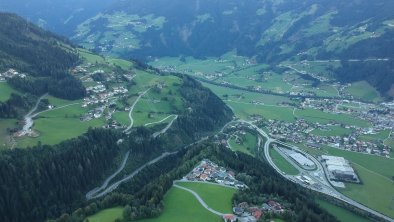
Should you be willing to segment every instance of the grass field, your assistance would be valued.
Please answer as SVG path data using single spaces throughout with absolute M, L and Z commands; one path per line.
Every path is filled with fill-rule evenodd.
M 20 94 L 17 90 L 13 89 L 7 82 L 0 82 L 0 102 L 4 102 L 7 101 L 12 93 L 16 94 Z
M 196 192 L 207 204 L 211 208 L 217 211 L 224 213 L 232 213 L 232 198 L 237 190 L 232 188 L 229 188 L 217 185 L 200 183 L 186 182 L 177 182 L 178 185 L 188 188 Z
M 122 217 L 123 211 L 123 207 L 113 207 L 115 208 L 111 208 L 103 210 L 93 215 L 88 217 L 86 221 L 88 220 L 90 222 L 114 222 L 117 218 L 121 219 L 123 216 Z
M 61 109 L 49 111 L 41 114 L 34 120 L 34 124 L 33 129 L 38 131 L 40 134 L 40 136 L 35 138 L 25 137 L 18 140 L 18 147 L 23 147 L 32 146 L 36 145 L 39 141 L 43 144 L 53 145 L 65 140 L 69 139 L 74 138 L 86 132 L 89 127 L 99 127 L 103 125 L 105 120 L 101 119 L 94 119 L 90 121 L 85 122 L 81 122 L 79 118 L 80 115 L 86 112 L 87 109 L 81 108 L 79 104 L 69 106 Z
M 311 132 L 312 134 L 320 136 L 343 136 L 348 135 L 352 133 L 352 131 L 351 129 L 347 129 L 340 126 L 331 126 L 327 128 L 329 129 L 328 130 L 324 130 L 316 129 Z
M 282 156 L 278 153 L 279 152 L 272 148 L 269 151 L 272 159 L 276 166 L 285 173 L 291 175 L 296 175 L 300 172 L 291 164 Z
M 294 116 L 293 115 L 293 109 L 289 107 L 267 106 L 269 105 L 258 105 L 243 103 L 232 101 L 226 101 L 226 102 L 233 110 L 237 117 L 244 119 L 248 119 L 249 116 L 255 114 L 260 115 L 267 119 L 283 120 L 284 121 L 291 122 L 295 120 Z
M 380 93 L 367 82 L 365 81 L 361 81 L 359 82 L 352 83 L 352 85 L 346 89 L 346 93 L 347 92 L 357 98 L 362 99 L 368 101 L 374 102 L 378 102 L 382 101 L 382 99 L 379 94 Z
M 208 222 L 219 222 L 223 221 L 223 219 L 213 214 L 204 208 L 191 193 L 185 191 L 178 188 L 172 187 L 166 194 L 164 198 L 164 209 L 162 213 L 159 217 L 155 218 L 139 220 L 138 222 L 192 222 L 210 221 Z
M 384 130 L 374 134 L 369 134 L 361 135 L 359 138 L 360 140 L 365 141 L 371 142 L 376 141 L 382 141 L 386 139 L 390 134 L 390 130 Z
M 319 110 L 311 109 L 304 109 L 302 110 L 298 109 L 295 111 L 295 115 L 299 118 L 303 118 L 308 121 L 313 122 L 318 122 L 324 124 L 331 122 L 329 121 L 334 121 L 340 123 L 353 126 L 365 127 L 369 127 L 371 125 L 367 121 L 350 116 L 352 115 L 342 114 L 337 114 L 327 113 Z
M 365 205 L 374 209 L 391 217 L 394 217 L 394 211 L 390 209 L 391 205 L 392 198 L 394 197 L 394 184 L 392 180 L 387 178 L 368 169 L 362 166 L 357 164 L 353 164 L 353 167 L 357 172 L 363 183 L 362 185 L 356 184 L 346 184 L 346 189 L 340 189 L 339 191 L 351 198 Z
M 230 145 L 232 150 L 237 151 L 238 151 L 254 156 L 254 151 L 257 145 L 257 139 L 255 135 L 248 132 L 246 132 L 246 134 L 242 136 L 241 135 L 243 143 L 241 144 L 237 144 L 236 141 L 235 137 L 231 138 L 229 142 Z
M 326 210 L 337 218 L 339 221 L 344 222 L 356 221 L 359 222 L 368 222 L 369 220 L 362 217 L 352 212 L 341 207 L 339 207 L 326 201 L 321 199 L 317 199 L 316 201 L 320 206 L 322 208 Z

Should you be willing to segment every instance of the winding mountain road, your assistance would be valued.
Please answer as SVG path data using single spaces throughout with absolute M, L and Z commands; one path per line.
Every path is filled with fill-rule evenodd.
M 174 119 L 171 120 L 171 122 L 169 122 L 165 128 L 159 131 L 154 133 L 152 136 L 155 138 L 160 135 L 165 133 L 172 125 L 174 121 L 178 118 L 178 115 L 175 115 Z
M 95 188 L 90 191 L 86 194 L 86 199 L 92 199 L 97 193 L 106 188 L 111 180 L 123 170 L 126 164 L 130 154 L 130 151 L 128 151 L 125 155 L 124 159 L 121 165 L 116 172 L 115 172 L 106 179 L 102 185 L 103 186 L 97 187 Z
M 135 106 L 139 101 L 151 88 L 150 88 L 143 92 L 140 92 L 140 94 L 136 100 L 132 105 L 130 108 L 129 115 L 128 115 L 130 120 L 130 124 L 129 125 L 123 132 L 125 133 L 129 131 L 133 126 L 134 121 L 132 117 L 132 113 Z

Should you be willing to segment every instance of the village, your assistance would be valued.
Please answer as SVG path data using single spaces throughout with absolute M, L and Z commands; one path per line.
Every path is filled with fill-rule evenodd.
M 196 182 L 205 183 L 215 183 L 222 186 L 231 187 L 237 189 L 248 189 L 247 185 L 242 182 L 235 179 L 236 177 L 235 172 L 224 167 L 219 166 L 208 159 L 204 159 L 188 174 L 181 180 L 184 181 Z M 231 214 L 224 214 L 223 217 L 224 221 L 229 222 L 239 221 L 240 222 L 255 222 L 259 220 L 265 214 L 281 214 L 285 212 L 285 208 L 277 201 L 272 199 L 268 199 L 267 201 L 258 206 L 244 202 L 238 203 L 233 205 L 232 212 Z
M 17 77 L 22 78 L 26 78 L 27 74 L 25 73 L 21 73 L 17 71 L 14 69 L 8 69 L 8 70 L 2 73 L 0 73 L 0 81 L 5 81 L 12 78 Z

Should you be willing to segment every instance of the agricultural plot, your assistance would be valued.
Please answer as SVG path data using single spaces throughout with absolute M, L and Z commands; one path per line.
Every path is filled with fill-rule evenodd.
M 295 175 L 299 174 L 299 171 L 290 163 L 281 155 L 275 149 L 271 148 L 269 151 L 271 157 L 276 166 L 282 171 L 287 174 L 291 175 Z
M 390 130 L 384 130 L 379 132 L 378 132 L 375 134 L 369 134 L 361 135 L 359 138 L 360 140 L 369 142 L 378 141 L 382 141 L 388 138 L 390 134 Z
M 274 106 L 264 105 L 258 105 L 233 101 L 226 101 L 226 102 L 233 110 L 233 111 L 236 115 L 238 117 L 242 119 L 247 119 L 252 115 L 260 115 L 267 119 L 283 120 L 284 121 L 291 122 L 295 120 L 295 118 L 293 115 L 293 108 L 287 107 Z
M 4 82 L 0 82 L 0 102 L 4 102 L 7 101 L 10 97 L 12 93 L 16 94 L 20 94 L 17 90 L 13 89 L 8 83 Z
M 33 138 L 29 137 L 25 137 L 17 139 L 18 143 L 18 147 L 24 147 L 33 146 L 40 142 L 43 144 L 53 145 L 65 140 L 77 137 L 77 136 L 81 135 L 87 131 L 89 127 L 101 127 L 105 123 L 102 118 L 84 122 L 80 121 L 80 115 L 82 115 L 88 110 L 81 108 L 79 104 L 75 105 L 69 106 L 61 109 L 53 110 L 40 114 L 34 121 L 33 129 L 39 132 L 40 136 Z
M 327 130 L 316 129 L 311 132 L 312 134 L 320 136 L 344 136 L 349 135 L 353 132 L 352 131 L 351 129 L 344 128 L 340 126 L 329 126 Z
M 360 82 L 352 83 L 350 87 L 346 88 L 346 92 L 355 97 L 360 99 L 372 102 L 381 102 L 382 100 L 378 91 L 374 88 L 367 82 L 366 81 L 362 81 Z
M 371 124 L 364 120 L 353 117 L 351 115 L 345 114 L 337 114 L 327 113 L 319 110 L 311 109 L 305 109 L 301 110 L 297 109 L 295 112 L 296 117 L 301 118 L 303 118 L 308 121 L 313 122 L 318 122 L 322 124 L 326 124 L 332 121 L 352 126 L 366 127 L 371 126 L 369 125 Z
M 357 164 L 353 164 L 354 168 L 358 174 L 363 184 L 346 184 L 346 189 L 340 189 L 339 191 L 351 198 L 365 205 L 374 209 L 391 217 L 394 217 L 394 211 L 391 210 L 393 206 L 392 199 L 394 196 L 394 184 L 392 180 L 386 177 L 380 175 L 362 166 Z

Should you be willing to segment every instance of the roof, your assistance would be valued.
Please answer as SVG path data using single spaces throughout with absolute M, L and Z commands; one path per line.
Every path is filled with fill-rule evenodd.
M 232 214 L 225 214 L 224 216 L 223 214 L 223 219 L 230 220 L 236 219 L 234 218 L 236 217 Z

